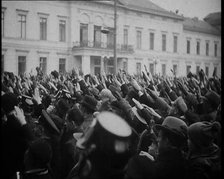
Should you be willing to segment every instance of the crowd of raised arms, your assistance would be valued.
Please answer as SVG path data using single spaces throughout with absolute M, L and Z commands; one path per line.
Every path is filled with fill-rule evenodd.
M 31 179 L 88 179 L 93 178 L 112 179 L 157 178 L 161 179 L 170 178 L 174 179 L 185 178 L 206 179 L 221 178 L 221 79 L 217 77 L 215 71 L 212 77 L 207 77 L 201 69 L 198 74 L 189 73 L 186 77 L 152 75 L 145 67 L 140 75 L 131 75 L 121 69 L 116 75 L 102 73 L 95 75 L 83 74 L 76 68 L 70 73 L 61 74 L 54 70 L 48 75 L 43 74 L 37 66 L 35 75 L 31 73 L 18 76 L 10 72 L 2 72 L 1 91 L 1 99 L 2 163 L 1 178 L 6 179 L 10 178 Z

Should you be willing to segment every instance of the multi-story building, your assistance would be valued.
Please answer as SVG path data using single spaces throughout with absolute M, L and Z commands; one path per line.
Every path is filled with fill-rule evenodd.
M 2 68 L 6 71 L 11 71 L 17 74 L 33 71 L 34 73 L 36 66 L 41 67 L 44 73 L 49 73 L 53 70 L 58 70 L 59 72 L 70 71 L 76 67 L 80 68 L 84 74 L 90 73 L 94 74 L 99 73 L 103 68 L 105 72 L 114 73 L 114 67 L 113 51 L 114 43 L 114 7 L 112 2 L 60 1 L 2 1 Z M 193 19 L 185 18 L 172 12 L 167 11 L 161 8 L 149 1 L 145 0 L 136 1 L 132 0 L 122 0 L 123 4 L 119 1 L 117 7 L 117 29 L 116 33 L 117 39 L 117 69 L 123 69 L 132 74 L 140 74 L 144 64 L 153 73 L 159 73 L 162 75 L 171 75 L 171 69 L 175 70 L 178 76 L 184 76 L 190 70 L 194 73 L 200 68 L 204 69 L 207 75 L 211 76 L 214 68 L 217 68 L 217 73 L 221 75 L 221 36 L 219 31 L 204 21 Z M 100 30 L 105 27 L 109 29 L 109 33 L 105 34 Z

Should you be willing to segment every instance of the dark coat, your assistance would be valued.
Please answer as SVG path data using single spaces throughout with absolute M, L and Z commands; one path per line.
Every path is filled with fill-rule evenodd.
M 140 155 L 132 157 L 129 162 L 126 173 L 126 179 L 144 178 L 157 179 L 165 179 L 169 178 L 176 179 L 182 178 L 185 176 L 186 168 L 187 164 L 185 159 L 180 151 L 173 149 L 174 150 L 167 151 L 164 153 L 159 155 L 157 159 L 155 161 L 151 161 L 150 159 L 145 156 L 140 156 Z
M 188 172 L 187 178 L 196 179 L 208 179 L 217 178 L 215 179 L 221 178 L 221 161 L 220 152 L 219 148 L 215 145 L 210 146 L 212 147 L 204 148 L 200 153 L 196 154 L 190 154 L 188 161 L 188 166 L 189 166 L 188 170 L 187 174 Z
M 23 160 L 24 154 L 28 147 L 29 142 L 33 140 L 34 138 L 32 131 L 28 124 L 21 126 L 17 120 L 14 116 L 8 116 L 7 119 L 8 117 L 7 123 L 2 126 L 2 140 L 1 147 L 2 151 L 1 161 L 2 165 L 1 178 L 12 178 L 15 174 L 17 171 L 21 171 L 23 168 Z

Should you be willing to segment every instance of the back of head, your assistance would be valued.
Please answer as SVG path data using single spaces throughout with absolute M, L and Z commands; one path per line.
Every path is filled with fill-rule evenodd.
M 221 126 L 219 122 L 212 122 L 214 123 L 208 122 L 196 122 L 189 126 L 188 131 L 188 135 L 191 142 L 199 149 L 200 149 L 211 146 L 213 144 L 214 140 L 217 136 L 217 135 L 220 131 L 221 130 Z
M 3 110 L 5 111 L 6 115 L 12 111 L 13 109 L 14 111 L 14 106 L 16 106 L 20 103 L 19 102 L 16 95 L 13 93 L 6 93 L 1 97 L 1 101 L 3 105 L 2 106 Z
M 46 168 L 48 163 L 49 163 L 52 157 L 52 149 L 49 143 L 44 139 L 41 139 L 41 138 L 31 142 L 31 143 L 27 152 L 25 156 L 25 166 L 27 170 L 38 168 Z
M 77 106 L 74 106 L 73 108 L 68 111 L 67 120 L 71 122 L 72 120 L 75 124 L 75 125 L 79 126 L 83 123 L 84 119 L 84 117 L 82 113 Z
M 187 127 L 186 123 L 182 120 L 176 117 L 171 116 L 167 116 L 169 117 L 166 117 L 162 124 L 163 125 L 155 125 L 155 129 L 158 130 L 162 130 L 163 134 L 168 138 L 170 142 L 173 146 L 178 148 L 180 149 L 184 147 L 185 147 L 187 140 Z

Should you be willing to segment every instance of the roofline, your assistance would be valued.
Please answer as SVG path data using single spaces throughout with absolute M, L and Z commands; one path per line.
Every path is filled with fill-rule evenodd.
M 221 36 L 221 33 L 220 33 L 216 32 L 218 33 L 213 32 L 209 32 L 205 30 L 197 28 L 198 29 L 192 29 L 191 27 L 187 27 L 185 26 L 184 25 L 183 30 L 189 31 L 202 33 L 214 35 L 219 36 Z
M 142 10 L 132 8 L 128 7 L 123 7 L 121 8 L 127 9 L 132 11 L 143 12 L 141 13 L 151 14 L 164 17 L 168 17 L 173 19 L 184 20 L 184 17 L 179 16 L 175 17 L 171 15 L 167 14 L 161 14 L 164 12 L 160 11 L 154 12 L 156 11 L 152 12 L 150 12 Z M 170 12 L 168 11 L 167 11 L 168 13 Z
M 142 10 L 129 7 L 127 7 L 124 5 L 117 4 L 117 7 L 125 9 L 132 11 L 146 13 L 146 14 L 150 14 L 159 16 L 166 17 L 174 19 L 181 20 L 183 21 L 184 19 L 184 17 L 180 16 L 174 14 L 173 16 L 168 14 L 161 14 L 163 13 L 162 11 L 152 12 Z M 113 6 L 113 4 L 109 2 L 110 3 L 102 3 L 102 1 L 93 1 L 95 2 L 94 3 L 105 4 L 103 5 Z M 93 3 L 94 2 L 89 1 L 86 1 L 92 3 Z M 170 13 L 168 10 L 167 13 Z M 151 11 L 153 11 L 152 8 Z M 177 17 L 174 17 L 175 16 Z

